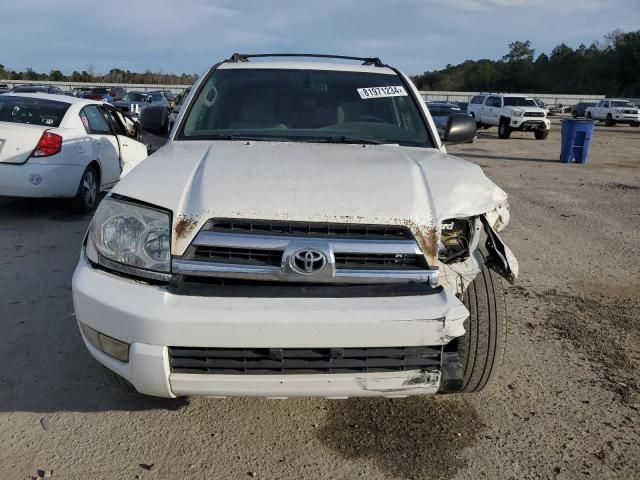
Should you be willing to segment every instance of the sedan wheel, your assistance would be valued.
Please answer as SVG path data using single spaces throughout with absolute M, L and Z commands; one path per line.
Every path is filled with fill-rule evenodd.
M 99 187 L 99 176 L 94 166 L 90 165 L 85 170 L 81 179 L 77 194 L 72 203 L 74 211 L 83 213 L 93 211 L 95 208 L 97 203 Z

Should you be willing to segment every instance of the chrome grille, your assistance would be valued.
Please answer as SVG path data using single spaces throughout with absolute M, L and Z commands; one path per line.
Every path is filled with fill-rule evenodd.
M 410 230 L 403 226 L 398 226 L 244 220 L 213 219 L 207 222 L 181 257 L 174 257 L 172 261 L 172 272 L 192 280 L 199 278 L 251 281 L 321 284 L 343 284 L 426 283 L 432 285 L 437 283 L 438 270 L 429 267 L 423 254 Z M 313 257 L 319 260 L 311 270 L 306 270 L 304 259 Z

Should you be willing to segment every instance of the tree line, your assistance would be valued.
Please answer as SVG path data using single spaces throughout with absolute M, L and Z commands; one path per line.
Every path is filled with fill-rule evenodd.
M 549 55 L 542 53 L 536 57 L 530 41 L 515 41 L 509 44 L 509 52 L 499 60 L 482 59 L 478 60 L 468 60 L 458 65 L 447 65 L 444 69 L 425 72 L 412 78 L 420 90 L 525 92 L 579 94 L 599 94 L 624 97 L 640 97 L 640 31 L 628 32 L 617 30 L 605 36 L 603 41 L 593 43 L 588 47 L 583 44 L 574 49 L 563 43 L 555 47 Z
M 95 69 L 91 64 L 84 70 L 80 71 L 73 71 L 70 75 L 66 75 L 59 70 L 52 70 L 48 73 L 39 73 L 31 68 L 27 68 L 23 71 L 18 71 L 5 68 L 6 67 L 0 63 L 0 80 L 4 79 L 9 80 L 35 80 L 60 82 L 94 83 L 149 84 L 182 85 L 190 85 L 194 83 L 199 76 L 196 74 L 189 74 L 183 73 L 179 75 L 170 73 L 156 72 L 147 69 L 144 73 L 133 72 L 116 68 L 111 69 L 108 73 L 101 75 L 95 73 Z

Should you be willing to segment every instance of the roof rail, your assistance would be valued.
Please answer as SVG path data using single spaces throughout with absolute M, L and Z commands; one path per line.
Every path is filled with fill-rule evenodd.
M 323 54 L 311 54 L 289 53 L 265 54 L 245 54 L 235 53 L 227 60 L 230 62 L 247 62 L 251 58 L 278 57 L 296 57 L 319 58 L 363 61 L 363 65 L 370 65 L 378 67 L 383 67 L 385 66 L 378 57 L 359 57 Z

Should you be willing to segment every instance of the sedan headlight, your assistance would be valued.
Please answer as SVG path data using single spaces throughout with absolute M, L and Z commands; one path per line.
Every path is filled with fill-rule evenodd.
M 443 263 L 451 263 L 464 261 L 468 258 L 470 253 L 469 248 L 472 239 L 471 236 L 473 231 L 471 223 L 471 219 L 463 218 L 459 219 L 450 219 L 442 221 L 440 240 L 438 247 L 438 252 L 439 260 Z
M 520 117 L 524 114 L 523 113 L 522 111 L 513 111 L 512 114 L 512 116 L 516 117 Z
M 87 244 L 87 256 L 95 263 L 120 272 L 152 279 L 165 280 L 169 279 L 171 258 L 170 251 L 171 223 L 170 214 L 166 211 L 122 200 L 107 197 L 101 203 L 93 219 Z

